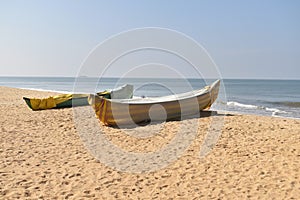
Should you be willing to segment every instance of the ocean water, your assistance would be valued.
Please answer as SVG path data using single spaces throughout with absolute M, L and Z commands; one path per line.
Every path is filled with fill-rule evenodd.
M 298 118 L 300 119 L 300 80 L 252 80 L 224 79 L 222 83 L 220 90 L 218 99 L 213 106 L 212 109 L 216 110 L 229 111 L 252 114 Z M 134 85 L 134 96 L 149 96 L 147 97 L 162 96 L 185 92 L 201 88 L 215 80 L 187 79 L 189 80 L 167 79 L 150 79 L 128 78 L 123 79 L 113 78 L 93 78 L 81 77 L 77 78 L 69 77 L 0 77 L 0 85 L 5 86 L 19 88 L 50 91 L 84 93 L 93 93 L 107 89 L 115 88 L 126 83 Z

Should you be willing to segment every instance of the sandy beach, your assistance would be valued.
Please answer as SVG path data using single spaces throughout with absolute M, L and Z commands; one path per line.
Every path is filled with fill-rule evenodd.
M 121 172 L 111 168 L 100 162 L 89 153 L 79 135 L 73 120 L 73 112 L 72 108 L 38 111 L 31 111 L 22 99 L 23 96 L 32 97 L 46 97 L 55 93 L 0 87 L 0 124 L 1 128 L 0 171 L 0 199 L 125 199 L 261 199 L 300 199 L 300 120 L 261 116 L 236 114 L 216 117 L 224 117 L 224 123 L 221 136 L 212 150 L 206 157 L 199 158 L 200 148 L 212 117 L 186 119 L 186 123 L 199 122 L 198 132 L 195 139 L 179 159 L 162 169 L 146 173 L 135 173 Z M 178 130 L 179 121 L 171 121 L 163 124 L 164 128 L 156 135 L 150 138 L 137 138 L 124 134 L 121 129 L 109 127 L 103 127 L 108 139 L 125 150 L 135 152 L 152 152 L 160 148 L 170 140 Z M 158 125 L 149 125 L 143 129 L 151 131 Z M 135 131 L 134 127 L 131 131 Z

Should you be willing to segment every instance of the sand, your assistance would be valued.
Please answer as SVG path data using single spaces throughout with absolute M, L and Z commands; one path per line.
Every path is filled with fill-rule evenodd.
M 8 88 L 0 87 L 0 127 L 1 132 L 0 143 L 0 199 L 102 199 L 214 199 L 300 199 L 300 120 L 278 118 L 262 116 L 234 114 L 229 116 L 218 115 L 214 117 L 224 119 L 222 133 L 214 147 L 205 157 L 200 157 L 200 148 L 210 127 L 213 117 L 192 118 L 183 121 L 187 124 L 199 123 L 195 136 L 188 147 L 179 158 L 163 168 L 143 173 L 133 173 L 114 169 L 96 159 L 86 147 L 73 120 L 73 110 L 69 108 L 56 110 L 31 111 L 22 100 L 22 96 L 37 97 L 45 97 L 53 93 Z M 178 132 L 181 121 L 171 121 L 160 124 L 152 124 L 148 126 L 128 129 L 131 134 L 124 134 L 124 130 L 105 126 L 99 124 L 109 141 L 129 152 L 154 152 L 160 149 L 172 139 Z M 154 132 L 159 132 L 151 137 L 134 137 L 134 133 Z M 160 159 L 167 160 L 173 155 L 163 155 Z

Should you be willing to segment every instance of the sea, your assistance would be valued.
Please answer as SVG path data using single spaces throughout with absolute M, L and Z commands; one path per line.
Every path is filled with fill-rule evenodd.
M 231 112 L 279 117 L 294 118 L 300 119 L 300 80 L 265 80 L 243 79 L 222 79 L 221 86 L 218 98 L 211 109 L 224 112 Z M 0 86 L 5 86 L 17 88 L 45 91 L 52 91 L 64 93 L 93 93 L 109 89 L 116 88 L 125 84 L 130 84 L 134 85 L 134 96 L 139 97 L 156 97 L 187 92 L 192 90 L 201 88 L 216 80 L 210 79 L 183 79 L 161 78 L 106 78 L 84 77 L 0 77 Z

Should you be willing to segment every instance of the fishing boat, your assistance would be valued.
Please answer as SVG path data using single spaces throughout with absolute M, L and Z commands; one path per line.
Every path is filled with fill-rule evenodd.
M 208 110 L 217 98 L 220 84 L 220 79 L 211 84 L 201 89 L 189 92 L 161 97 L 149 98 L 118 99 L 109 99 L 94 95 L 89 95 L 89 102 L 93 107 L 97 116 L 101 122 L 109 126 L 113 126 L 137 124 L 143 122 L 155 120 L 170 120 L 190 115 L 199 114 L 201 110 Z
M 35 111 L 38 110 L 52 109 L 65 108 L 79 106 L 84 106 L 89 105 L 88 100 L 89 94 L 59 94 L 61 95 L 52 96 L 45 98 L 31 98 L 23 97 L 23 98 L 28 106 L 30 108 Z M 112 99 L 110 98 L 117 99 L 127 99 L 132 98 L 133 94 L 133 86 L 131 85 L 126 84 L 122 86 L 121 87 L 110 90 L 106 90 L 102 92 L 97 93 L 96 96 L 100 96 L 103 98 Z

